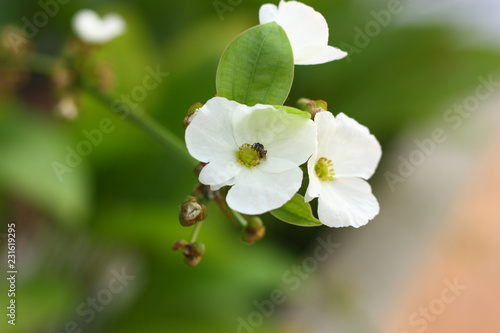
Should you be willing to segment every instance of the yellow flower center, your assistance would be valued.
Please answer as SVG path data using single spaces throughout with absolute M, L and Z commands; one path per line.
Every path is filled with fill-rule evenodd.
M 262 144 L 258 143 L 254 143 L 253 145 L 246 143 L 239 147 L 239 149 L 236 153 L 236 159 L 240 164 L 249 168 L 259 165 L 261 160 L 264 159 L 267 152 Z
M 323 157 L 321 157 L 316 163 L 314 168 L 317 176 L 321 181 L 334 180 L 333 176 L 335 175 L 332 162 Z

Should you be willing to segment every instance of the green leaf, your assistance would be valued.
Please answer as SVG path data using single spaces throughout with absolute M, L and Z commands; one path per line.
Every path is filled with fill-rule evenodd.
M 233 40 L 228 46 L 221 57 L 216 77 L 217 95 L 251 106 L 258 103 L 276 105 L 283 105 L 289 93 L 293 80 L 294 70 L 293 55 L 291 45 L 285 32 L 277 23 L 272 22 L 257 26 L 246 31 Z
M 310 204 L 304 201 L 304 199 L 300 194 L 295 194 L 293 198 L 283 206 L 281 208 L 274 210 L 270 212 L 273 216 L 280 220 L 294 225 L 306 227 L 319 226 L 321 225 L 321 222 L 312 215 L 312 210 Z
M 272 105 L 277 109 L 282 109 L 286 111 L 287 113 L 292 114 L 298 115 L 305 118 L 310 119 L 311 119 L 311 114 L 308 112 L 300 110 L 299 109 L 287 106 L 279 105 Z

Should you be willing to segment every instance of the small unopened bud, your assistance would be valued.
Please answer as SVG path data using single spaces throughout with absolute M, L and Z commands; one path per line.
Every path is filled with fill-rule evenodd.
M 265 227 L 262 222 L 262 220 L 258 217 L 250 217 L 249 222 L 248 220 L 248 225 L 244 228 L 242 237 L 244 241 L 249 243 L 252 244 L 257 241 L 261 240 L 265 235 Z
M 316 100 L 314 101 L 316 105 L 316 107 L 321 110 L 317 110 L 319 111 L 324 111 L 328 110 L 328 106 L 326 101 L 320 100 Z
M 191 226 L 205 219 L 205 211 L 206 209 L 204 205 L 200 203 L 194 197 L 190 197 L 185 201 L 184 201 L 181 207 L 181 211 L 179 216 L 180 222 L 183 226 Z
M 63 97 L 56 106 L 55 111 L 57 115 L 67 120 L 74 120 L 78 115 L 78 109 L 76 105 L 76 102 L 74 97 L 70 95 Z
M 113 87 L 115 79 L 113 70 L 112 69 L 111 64 L 106 62 L 103 62 L 98 64 L 97 69 L 97 85 L 101 91 L 110 91 Z
M 187 244 L 188 246 L 188 242 L 184 240 L 176 240 L 173 245 L 172 248 L 172 250 L 176 251 L 180 250 L 186 246 Z
M 57 89 L 61 91 L 70 91 L 75 83 L 75 75 L 69 68 L 59 63 L 55 65 L 53 71 L 53 75 L 52 77 Z
M 297 101 L 297 105 L 299 109 L 309 112 L 313 120 L 317 112 L 325 111 L 329 108 L 328 107 L 326 102 L 322 100 L 311 100 L 306 98 L 302 98 Z
M 186 263 L 193 267 L 199 264 L 205 252 L 205 246 L 203 243 L 199 242 L 193 242 L 195 243 L 188 244 L 183 248 L 184 260 Z
M 186 116 L 184 119 L 184 125 L 183 123 L 184 128 L 187 128 L 195 116 L 199 109 L 203 107 L 203 104 L 199 103 L 195 103 L 190 107 Z

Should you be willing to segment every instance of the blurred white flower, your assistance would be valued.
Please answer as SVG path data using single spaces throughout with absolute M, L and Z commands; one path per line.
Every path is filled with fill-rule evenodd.
M 316 148 L 316 127 L 313 121 L 287 112 L 269 105 L 258 104 L 251 107 L 220 97 L 216 97 L 209 100 L 197 113 L 187 128 L 185 138 L 189 153 L 198 160 L 207 164 L 198 176 L 201 183 L 208 185 L 215 190 L 227 185 L 232 186 L 227 195 L 226 202 L 233 210 L 246 214 L 257 215 L 281 207 L 299 190 L 302 182 L 303 174 L 299 166 L 307 161 Z
M 278 23 L 285 31 L 290 41 L 294 56 L 294 63 L 297 65 L 308 65 L 319 64 L 341 59 L 348 55 L 347 53 L 336 48 L 328 45 L 329 30 L 325 18 L 311 7 L 296 1 L 290 1 L 286 2 L 281 0 L 279 6 L 272 4 L 265 4 L 261 6 L 259 13 L 259 19 L 261 24 L 268 23 L 274 21 Z
M 77 36 L 82 40 L 90 44 L 103 44 L 123 34 L 126 28 L 126 23 L 120 15 L 112 13 L 107 15 L 101 19 L 98 14 L 91 10 L 85 9 L 77 12 L 73 18 L 72 23 L 73 28 Z
M 306 193 L 305 200 L 309 201 L 318 196 L 318 215 L 321 222 L 331 227 L 343 227 L 347 226 L 360 227 L 376 216 L 379 211 L 379 205 L 376 198 L 372 193 L 370 185 L 364 179 L 369 179 L 374 173 L 382 154 L 381 147 L 377 140 L 365 126 L 361 125 L 353 119 L 340 112 L 335 118 L 329 111 L 323 111 L 316 114 L 315 119 L 317 126 L 318 141 L 317 152 L 308 160 L 308 172 L 310 180 Z

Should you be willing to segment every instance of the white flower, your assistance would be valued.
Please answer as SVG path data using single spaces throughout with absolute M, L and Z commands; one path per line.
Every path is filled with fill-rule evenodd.
M 309 201 L 318 196 L 318 215 L 321 222 L 331 227 L 343 227 L 347 226 L 360 227 L 376 216 L 379 211 L 379 205 L 371 190 L 370 186 L 364 179 L 369 179 L 374 173 L 382 154 L 380 145 L 374 136 L 370 134 L 368 129 L 354 120 L 341 113 L 335 117 L 329 112 L 323 111 L 316 114 L 315 118 L 318 134 L 318 144 L 316 153 L 308 160 L 308 171 L 310 182 L 306 192 L 305 200 Z
M 201 183 L 208 185 L 214 190 L 228 185 L 232 186 L 227 195 L 227 203 L 233 210 L 246 214 L 257 215 L 281 207 L 300 189 L 303 174 L 299 166 L 307 161 L 316 148 L 316 127 L 313 121 L 297 115 L 293 115 L 269 105 L 258 104 L 251 107 L 220 97 L 211 98 L 199 111 L 186 130 L 185 138 L 189 153 L 198 160 L 207 164 L 198 176 Z
M 325 18 L 311 7 L 296 1 L 290 1 L 286 2 L 281 0 L 279 6 L 272 4 L 265 4 L 261 6 L 259 13 L 259 19 L 261 24 L 268 23 L 274 21 L 278 23 L 285 31 L 290 41 L 292 47 L 295 65 L 307 65 L 320 64 L 344 58 L 348 53 L 328 45 L 329 30 Z
M 103 44 L 123 34 L 125 30 L 126 26 L 125 22 L 121 16 L 117 14 L 109 14 L 101 19 L 98 14 L 91 10 L 86 9 L 78 11 L 73 18 L 72 23 L 73 28 L 78 37 L 84 41 L 91 44 Z

